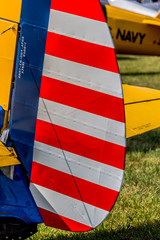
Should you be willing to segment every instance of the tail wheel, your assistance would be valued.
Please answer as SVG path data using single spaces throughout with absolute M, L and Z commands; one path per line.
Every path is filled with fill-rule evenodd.
M 23 240 L 29 237 L 37 232 L 37 224 L 34 223 L 28 224 L 18 219 L 14 218 L 0 218 L 0 239 L 3 240 Z

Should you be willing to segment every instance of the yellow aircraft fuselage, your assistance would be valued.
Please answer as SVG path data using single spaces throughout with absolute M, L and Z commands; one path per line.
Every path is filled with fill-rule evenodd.
M 117 53 L 124 54 L 128 54 L 149 55 L 160 55 L 160 20 L 159 16 L 155 18 L 150 17 L 142 15 L 125 10 L 114 7 L 105 4 L 106 16 L 108 25 L 109 25 L 113 40 L 115 47 Z
M 0 133 L 2 133 L 3 129 L 7 128 L 8 126 L 10 107 L 10 102 L 13 84 L 16 53 L 17 48 L 18 34 L 18 24 L 20 21 L 20 16 L 22 0 L 15 0 L 17 1 L 10 0 L 4 1 L 0 0 L 0 105 L 5 112 L 4 120 L 2 129 L 0 129 Z M 4 146 L 2 142 L 0 142 L 0 155 L 1 159 L 0 163 L 0 167 L 4 167 L 18 164 L 20 163 L 17 158 L 13 148 L 8 149 Z
M 18 37 L 18 24 L 20 21 L 20 16 L 22 0 L 15 0 L 17 1 L 9 0 L 6 1 L 0 0 L 0 104 L 5 112 L 5 116 L 4 124 L 3 128 L 6 128 L 8 123 L 8 119 L 10 107 L 10 99 L 11 95 L 14 70 L 16 54 Z

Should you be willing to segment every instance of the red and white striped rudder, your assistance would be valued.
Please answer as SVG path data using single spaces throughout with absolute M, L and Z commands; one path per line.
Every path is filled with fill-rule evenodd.
M 34 148 L 34 155 L 31 179 L 31 191 L 46 225 L 62 229 L 74 231 L 84 231 L 92 229 L 99 225 L 107 216 L 114 204 L 119 193 L 123 178 L 124 170 L 125 147 L 126 146 L 123 99 L 121 81 L 116 60 L 115 52 L 111 36 L 98 0 L 82 0 L 77 2 L 72 0 L 52 0 L 51 7 L 46 46 L 37 120 Z

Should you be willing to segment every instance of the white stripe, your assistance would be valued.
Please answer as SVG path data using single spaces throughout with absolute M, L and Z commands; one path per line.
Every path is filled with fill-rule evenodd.
M 125 124 L 108 118 L 103 117 L 84 111 L 74 108 L 61 104 L 40 98 L 39 102 L 38 115 L 37 119 L 44 121 L 66 128 L 85 134 L 102 140 L 116 144 L 121 146 L 125 146 L 126 142 L 125 137 Z
M 49 55 L 45 54 L 45 59 L 44 63 L 43 74 L 44 76 L 59 80 L 79 86 L 104 93 L 121 98 L 122 98 L 122 88 L 121 83 L 120 74 L 115 73 L 108 71 L 92 67 L 78 63 L 67 60 L 66 60 Z
M 93 183 L 119 192 L 121 187 L 121 184 L 123 179 L 124 171 L 120 169 L 89 159 L 69 152 L 65 151 L 62 152 L 62 150 L 42 143 L 38 142 L 35 141 L 34 146 L 34 150 L 33 161 L 43 165 L 57 170 L 74 176 Z M 65 154 L 65 159 L 64 157 Z
M 48 189 L 43 187 L 36 184 L 30 184 L 30 189 L 36 202 L 37 206 L 41 208 L 51 212 L 56 213 L 62 216 L 91 227 L 94 228 L 98 225 L 105 219 L 108 214 L 108 212 L 104 210 L 91 205 L 80 201 L 80 200 L 75 199 L 59 193 Z
M 114 48 L 113 42 L 110 33 L 108 26 L 105 22 L 102 22 L 83 17 L 55 10 L 51 10 L 50 13 L 49 25 L 48 30 L 50 32 L 55 33 L 80 40 L 100 45 L 112 48 Z

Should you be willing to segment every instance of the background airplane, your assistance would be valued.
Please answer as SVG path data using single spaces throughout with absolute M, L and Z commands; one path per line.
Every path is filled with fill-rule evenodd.
M 143 15 L 149 16 L 154 18 L 155 17 L 157 16 L 158 12 L 157 10 L 153 9 L 150 8 L 150 9 L 145 6 L 145 5 L 140 3 L 136 1 L 120 0 L 101 0 L 102 3 L 105 4 L 122 9 L 136 13 Z
M 122 0 L 122 4 L 121 1 L 113 1 L 114 6 L 107 5 L 103 5 L 104 10 L 107 22 L 109 26 L 114 44 L 115 45 L 116 53 L 125 54 L 151 55 L 160 55 L 160 15 L 155 11 L 148 9 L 146 13 L 142 10 L 147 9 L 140 5 L 140 8 L 134 3 Z M 116 7 L 120 5 L 124 8 L 123 2 L 127 2 L 132 9 L 133 12 L 126 10 Z M 134 4 L 131 7 L 130 4 Z M 140 13 L 135 13 L 135 11 Z
M 119 8 L 132 12 L 152 17 L 156 17 L 158 13 L 157 10 L 147 8 L 145 5 L 140 3 L 136 1 L 120 0 L 102 0 L 100 1 L 104 4 L 110 5 L 110 6 Z
M 145 7 L 159 11 L 160 9 L 160 1 L 145 1 L 143 2 L 142 0 L 142 3 Z

